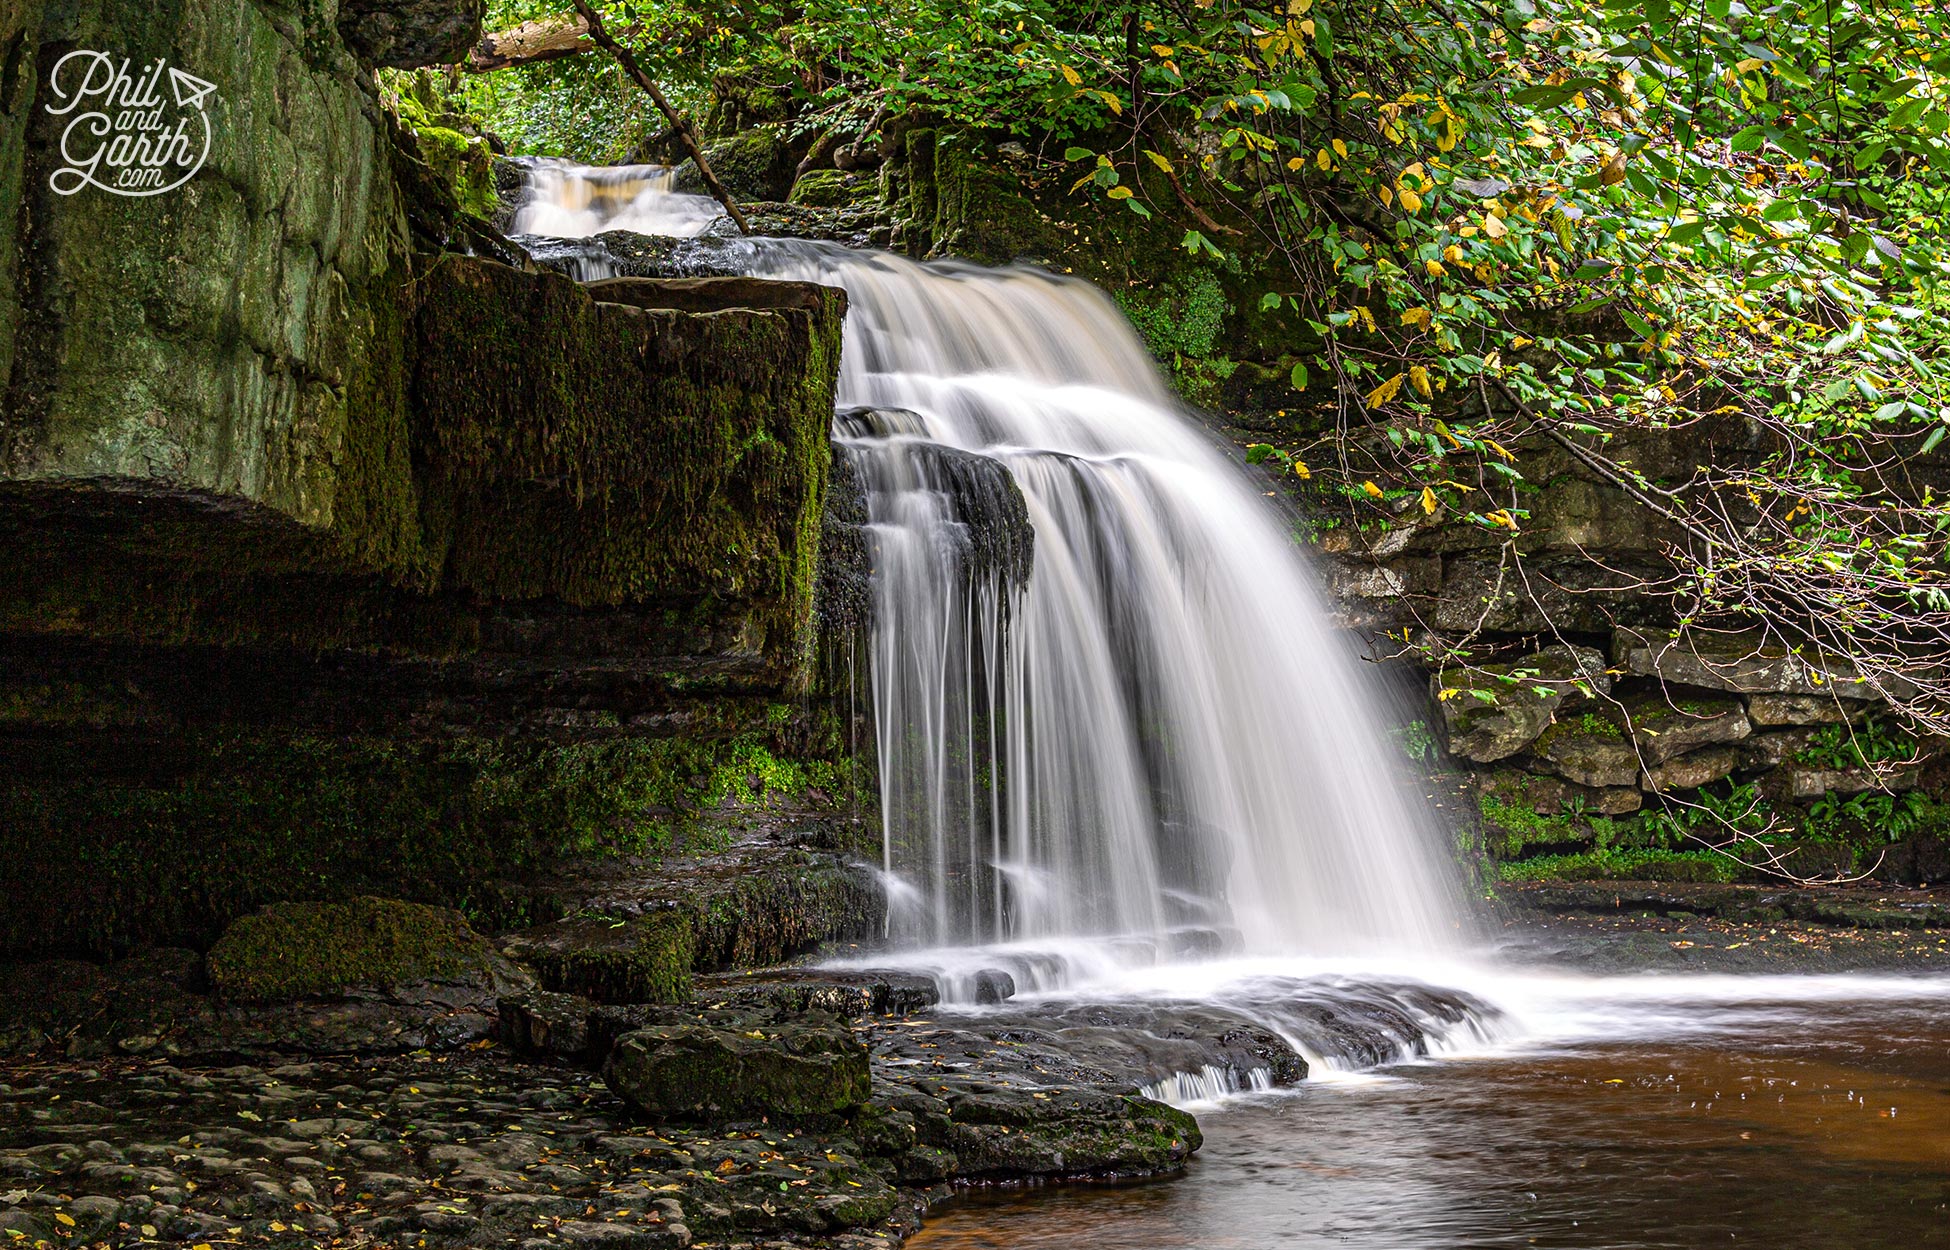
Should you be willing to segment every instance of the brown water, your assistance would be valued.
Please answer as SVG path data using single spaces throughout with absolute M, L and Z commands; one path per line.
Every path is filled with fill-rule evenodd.
M 1390 1069 L 1379 1080 L 1314 1084 L 1200 1113 L 1207 1144 L 1183 1177 L 1140 1185 L 976 1192 L 939 1211 L 910 1250 L 1259 1250 L 1266 1247 L 1342 1246 L 1394 1250 L 1546 1246 L 1643 1250 L 1748 1244 L 1780 1248 L 1918 1248 L 1950 1245 L 1950 1007 L 1939 1001 L 1745 1004 L 1735 1011 L 1695 1004 L 1678 1040 L 1600 1041 Z M 1656 1017 L 1678 1025 L 1675 1009 Z

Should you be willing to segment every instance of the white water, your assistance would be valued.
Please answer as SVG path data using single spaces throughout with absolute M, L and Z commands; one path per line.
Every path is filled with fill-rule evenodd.
M 718 204 L 708 196 L 678 193 L 674 189 L 674 169 L 649 165 L 593 167 L 537 157 L 526 163 L 528 181 L 523 199 L 516 211 L 511 229 L 516 233 L 568 238 L 583 237 L 605 230 L 625 230 L 654 235 L 691 238 L 701 233 L 723 214 Z
M 1200 929 L 1245 952 L 1431 952 L 1455 941 L 1459 922 L 1450 870 L 1428 821 L 1393 768 L 1377 707 L 1380 687 L 1336 633 L 1287 527 L 1254 483 L 1172 399 L 1140 342 L 1109 300 L 1089 285 L 1032 271 L 928 265 L 824 245 L 769 243 L 756 250 L 760 272 L 844 285 L 851 299 L 838 402 L 909 414 L 847 441 L 865 473 L 878 545 L 874 673 L 890 869 L 916 882 L 927 905 L 899 919 L 898 938 L 926 945 L 1098 935 L 1143 936 L 1169 952 L 1175 930 Z M 1034 531 L 1033 574 L 1018 598 L 993 577 L 970 586 L 954 555 L 960 525 L 938 485 L 930 443 L 996 459 L 1020 487 Z
M 1869 977 L 1592 977 L 1514 970 L 1462 959 L 1477 938 L 1456 902 L 1453 868 L 1412 789 L 1392 768 L 1374 681 L 1332 629 L 1304 558 L 1254 483 L 1174 401 L 1130 328 L 1100 291 L 1039 272 L 925 264 L 820 244 L 759 240 L 727 245 L 748 272 L 843 285 L 851 297 L 839 394 L 839 434 L 865 479 L 876 543 L 873 683 L 887 832 L 883 870 L 898 953 L 857 962 L 931 972 L 950 1002 L 972 1003 L 998 969 L 1014 980 L 1018 1005 L 1051 995 L 1074 1001 L 1174 1000 L 1218 1004 L 1274 1029 L 1309 1062 L 1313 1080 L 1359 1080 L 1294 1007 L 1311 993 L 1389 1001 L 1420 1033 L 1399 1038 L 1390 1060 L 1636 1037 L 1737 1034 L 1804 1018 L 1808 1004 L 1950 1000 L 1950 981 Z M 706 229 L 716 206 L 682 203 L 650 174 L 539 167 L 517 229 L 575 239 L 615 228 L 691 237 Z M 1015 482 L 1033 532 L 1033 569 L 1022 587 L 983 535 L 1006 526 L 1005 503 L 976 481 L 984 467 Z M 1192 1105 L 1256 1089 L 1255 1074 L 1216 1067 L 1163 1077 L 1154 1092 Z M 1501 1007 L 1444 1019 L 1417 1008 L 1413 982 L 1451 985 Z M 577 266 L 587 278 L 608 272 L 595 251 Z

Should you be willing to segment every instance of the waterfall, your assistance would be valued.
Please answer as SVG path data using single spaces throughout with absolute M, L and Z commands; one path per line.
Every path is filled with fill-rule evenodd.
M 873 675 L 893 938 L 918 947 L 1097 936 L 1161 956 L 1190 951 L 1414 956 L 1455 946 L 1459 913 L 1453 870 L 1428 813 L 1404 784 L 1383 728 L 1381 684 L 1337 631 L 1294 536 L 1261 487 L 1173 398 L 1135 333 L 1104 294 L 1083 282 L 1024 268 L 995 271 L 794 240 L 725 241 L 723 254 L 748 273 L 841 285 L 849 294 L 835 434 L 862 474 L 876 552 Z M 577 220 L 582 235 L 627 225 L 620 215 Z

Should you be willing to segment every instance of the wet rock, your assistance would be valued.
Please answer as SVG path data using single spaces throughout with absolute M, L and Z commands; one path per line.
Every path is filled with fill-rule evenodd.
M 1721 746 L 1697 751 L 1649 767 L 1645 772 L 1644 789 L 1654 792 L 1694 789 L 1729 776 L 1740 765 L 1740 753 L 1733 748 Z
M 1578 719 L 1559 722 L 1545 731 L 1532 748 L 1534 754 L 1554 773 L 1580 785 L 1596 788 L 1636 786 L 1641 769 L 1638 751 L 1625 737 L 1622 727 L 1614 719 L 1594 713 L 1587 713 Z
M 1863 703 L 1853 700 L 1841 700 L 1832 695 L 1785 695 L 1757 694 L 1747 700 L 1747 714 L 1753 725 L 1761 727 L 1823 725 L 1861 722 L 1866 713 Z
M 700 979 L 695 990 L 699 1002 L 717 1005 L 757 1007 L 796 1013 L 813 1011 L 845 1016 L 910 1014 L 937 1005 L 940 995 L 934 979 L 927 976 L 896 971 L 849 972 L 825 970 L 779 969 L 750 973 L 721 974 Z
M 1147 1099 L 1082 1088 L 1012 1089 L 956 1080 L 928 1088 L 922 1082 L 896 1089 L 887 1100 L 890 1107 L 913 1115 L 921 1142 L 955 1157 L 955 1175 L 975 1179 L 1000 1176 L 1151 1176 L 1180 1167 L 1203 1142 L 1192 1115 Z
M 1840 656 L 1798 653 L 1752 636 L 1620 629 L 1613 635 L 1613 663 L 1634 676 L 1655 676 L 1669 683 L 1747 694 L 1777 694 L 1830 699 L 1879 700 L 1883 696 L 1864 682 L 1852 663 Z M 1904 698 L 1914 690 L 1905 682 L 1902 689 L 1890 692 Z
M 337 13 L 339 33 L 358 56 L 377 66 L 406 69 L 424 66 L 453 64 L 461 61 L 482 37 L 486 0 L 342 0 Z
M 1016 982 L 1009 972 L 999 969 L 983 969 L 974 974 L 969 988 L 974 1000 L 978 1005 L 995 1005 L 1012 998 L 1017 990 Z
M 1752 728 L 1743 705 L 1736 699 L 1709 697 L 1674 697 L 1664 694 L 1657 694 L 1628 703 L 1633 740 L 1646 763 L 1655 766 L 1702 746 L 1735 743 L 1749 736 Z
M 1562 705 L 1609 693 L 1611 686 L 1603 655 L 1595 649 L 1558 645 L 1510 663 L 1463 672 L 1433 674 L 1430 679 L 1431 696 L 1442 715 L 1440 725 L 1448 753 L 1474 762 L 1491 762 L 1517 754 L 1544 732 Z
M 679 1003 L 689 998 L 696 937 L 687 917 L 666 913 L 615 920 L 600 916 L 574 918 L 529 930 L 510 939 L 505 949 L 534 968 L 548 990 L 586 996 L 602 1003 Z
M 1812 745 L 1818 731 L 1813 728 L 1798 728 L 1769 732 L 1755 733 L 1738 743 L 1742 759 L 1741 768 L 1757 770 L 1778 768 Z
M 648 1117 L 710 1122 L 758 1118 L 787 1119 L 836 1114 L 856 1108 L 867 1102 L 870 1080 L 866 1047 L 846 1028 L 799 1025 L 738 1032 L 693 1023 L 652 1027 L 622 1036 L 604 1063 L 603 1074 L 611 1089 Z
M 499 1040 L 518 1054 L 534 1057 L 549 1056 L 570 1058 L 582 1056 L 589 1048 L 589 1016 L 596 1005 L 582 996 L 538 990 L 522 995 L 501 999 L 499 1014 Z

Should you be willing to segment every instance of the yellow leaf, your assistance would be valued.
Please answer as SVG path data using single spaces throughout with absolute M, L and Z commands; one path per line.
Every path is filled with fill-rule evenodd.
M 1485 440 L 1492 449 L 1506 461 L 1514 462 L 1515 456 L 1510 451 L 1493 440 Z
M 1429 329 L 1432 322 L 1432 312 L 1424 306 L 1403 311 L 1400 317 L 1402 324 L 1417 327 L 1424 330 Z
M 1338 139 L 1331 140 L 1331 146 L 1336 155 L 1344 160 L 1348 157 L 1348 151 L 1346 145 L 1342 140 Z
M 1492 240 L 1503 238 L 1508 232 L 1507 228 L 1501 219 L 1492 214 L 1484 216 L 1482 227 L 1483 233 Z
M 1425 486 L 1421 494 L 1421 504 L 1426 514 L 1432 515 L 1437 511 L 1438 501 L 1432 490 Z
M 1316 28 L 1314 19 L 1308 19 L 1299 23 L 1301 31 L 1309 38 L 1314 37 Z
M 1152 45 L 1151 50 L 1154 54 L 1162 58 L 1171 57 L 1174 53 L 1174 49 L 1166 45 Z
M 1358 305 L 1354 310 L 1355 315 L 1369 333 L 1377 333 L 1377 326 L 1371 311 L 1364 305 Z
M 1327 149 L 1321 149 L 1317 152 L 1316 163 L 1319 169 L 1323 171 L 1332 170 L 1332 157 Z
M 1303 168 L 1306 162 L 1304 158 L 1298 157 L 1292 157 L 1287 163 L 1286 167 L 1292 171 L 1297 171 Z
M 1441 262 L 1432 259 L 1425 262 L 1425 269 L 1428 276 L 1433 277 L 1443 277 L 1447 271 Z
M 1413 389 L 1425 399 L 1432 399 L 1433 393 L 1430 383 L 1429 373 L 1425 367 L 1419 365 L 1411 367 L 1409 371 L 1409 381 Z
M 1384 205 L 1388 205 L 1392 204 L 1394 198 L 1393 189 L 1384 184 L 1380 187 L 1379 194 Z
M 1422 201 L 1416 193 L 1403 188 L 1400 192 L 1400 202 L 1404 211 L 1411 213 L 1419 211 Z
M 1167 173 L 1174 173 L 1174 167 L 1171 161 L 1160 153 L 1146 149 L 1144 153 L 1156 167 Z
M 1370 497 L 1379 498 L 1383 496 L 1383 490 L 1370 480 L 1363 483 L 1363 489 Z
M 1311 8 L 1312 0 L 1289 0 L 1287 11 L 1288 15 L 1297 17 L 1303 15 Z
M 1429 183 L 1424 164 L 1418 161 L 1404 168 L 1398 181 L 1402 178 L 1414 178 L 1419 185 L 1425 186 Z
M 1074 87 L 1080 85 L 1081 77 L 1075 70 L 1067 65 L 1058 66 L 1062 74 L 1068 84 Z
M 1621 149 L 1599 171 L 1600 182 L 1604 185 L 1614 185 L 1623 181 L 1626 176 L 1626 155 Z
M 1132 198 L 1133 192 L 1129 187 L 1121 186 L 1114 186 L 1106 192 L 1107 197 L 1114 200 L 1119 200 Z
M 1405 374 L 1398 373 L 1378 386 L 1366 396 L 1365 401 L 1367 408 L 1377 409 L 1392 401 L 1399 392 L 1405 379 Z
M 1743 74 L 1751 72 L 1760 68 L 1765 63 L 1757 58 L 1749 57 L 1737 62 L 1735 67 L 1738 72 Z
M 1458 688 L 1444 688 L 1438 692 L 1438 700 L 1445 702 L 1460 695 L 1463 692 Z
M 1312 475 L 1310 468 L 1302 461 L 1296 458 L 1293 462 L 1293 470 L 1294 474 L 1304 480 L 1310 479 Z
M 1461 263 L 1463 259 L 1463 251 L 1458 244 L 1451 244 L 1442 251 L 1443 258 L 1451 263 Z
M 73 1217 L 64 1212 L 57 1212 L 54 1217 L 57 1222 L 65 1227 L 76 1227 L 76 1222 Z

